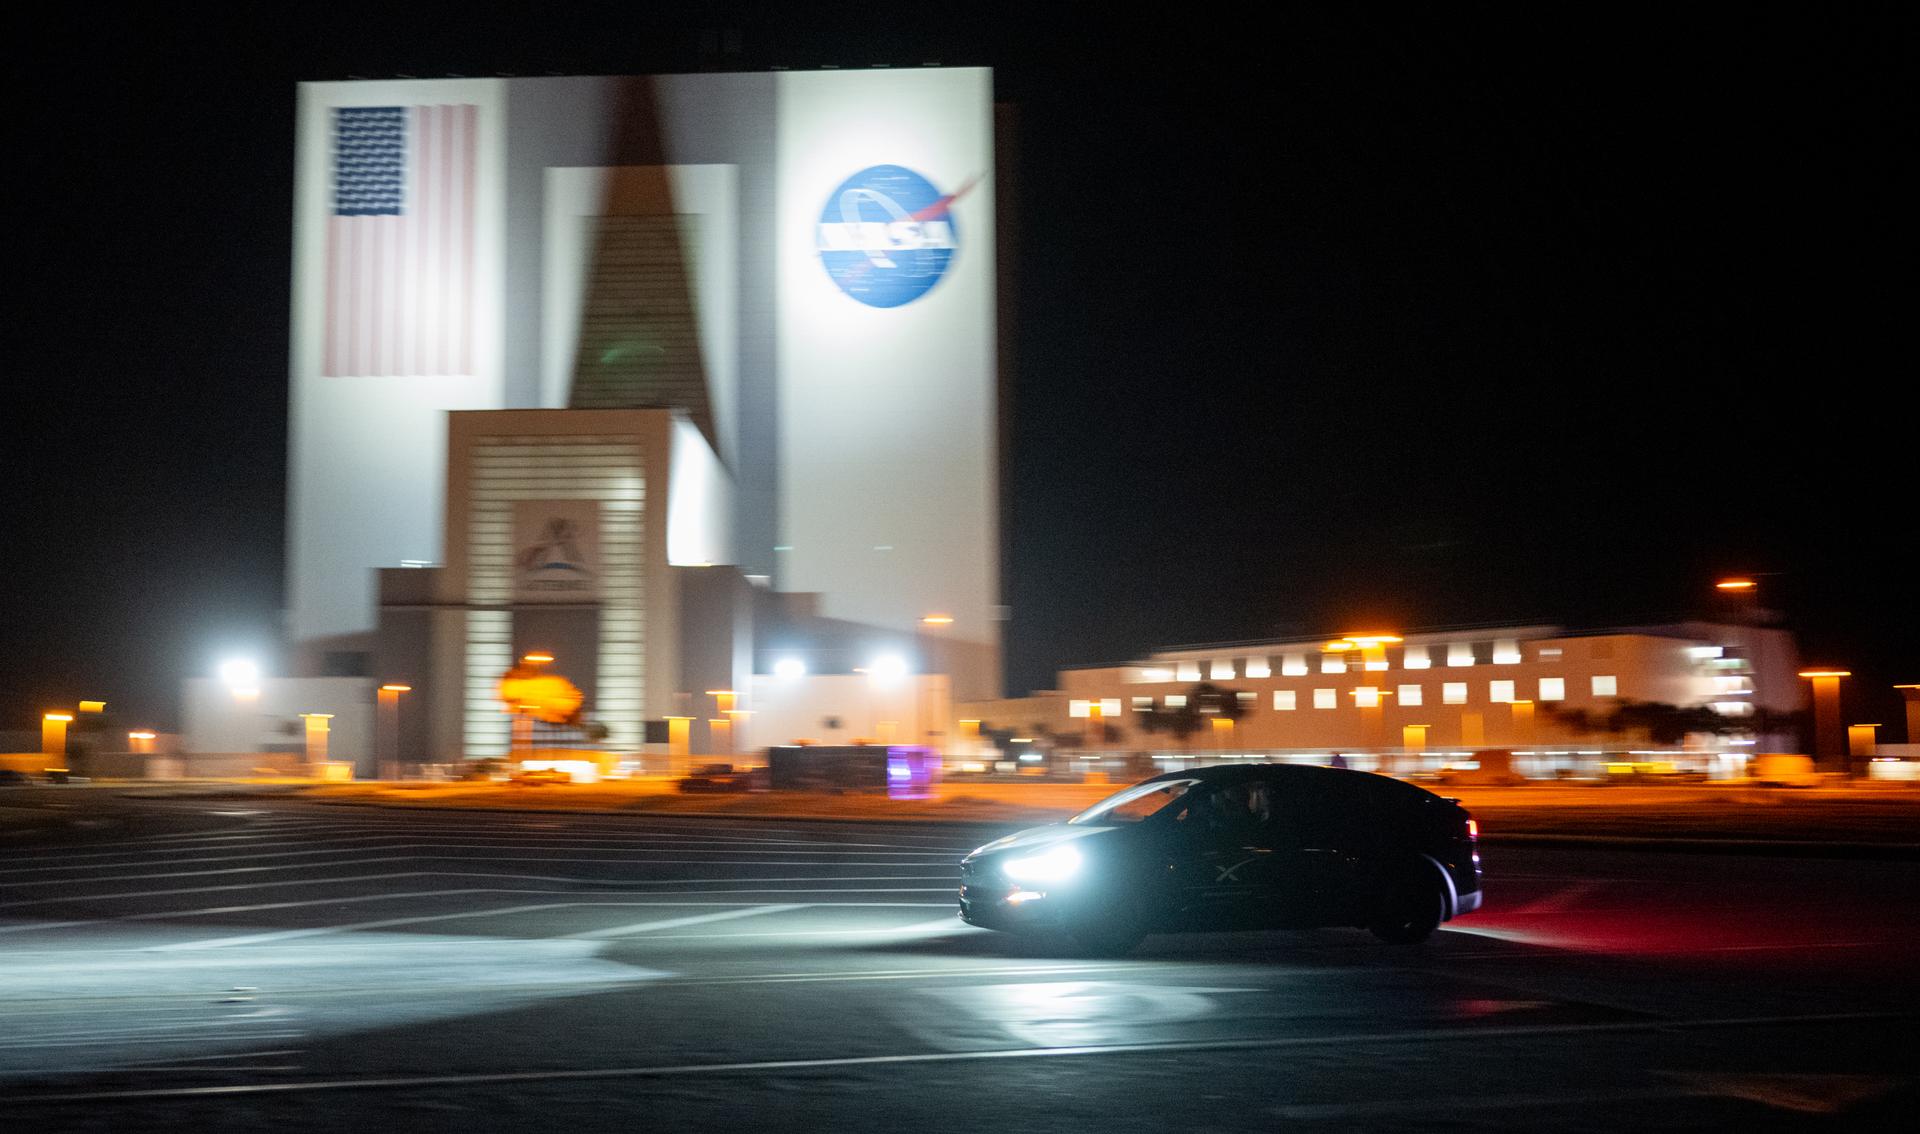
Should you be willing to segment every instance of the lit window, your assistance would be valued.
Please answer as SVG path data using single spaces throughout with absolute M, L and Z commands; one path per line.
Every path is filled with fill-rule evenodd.
M 1565 699 L 1565 678 L 1553 677 L 1539 679 L 1539 700 L 1544 701 L 1559 701 Z
M 1690 657 L 1696 660 L 1703 660 L 1723 657 L 1725 647 L 1715 646 L 1703 646 L 1701 647 L 1691 647 L 1687 651 Z
M 1368 671 L 1385 671 L 1389 669 L 1389 662 L 1383 657 L 1379 658 L 1366 660 L 1364 664 L 1364 669 Z
M 1490 692 L 1490 700 L 1494 703 L 1511 703 L 1515 698 L 1515 682 L 1510 680 L 1497 680 L 1489 682 Z
M 1405 648 L 1403 656 L 1403 667 L 1410 670 L 1423 670 L 1431 668 L 1431 654 L 1426 646 L 1410 646 Z
M 1216 660 L 1211 663 L 1209 669 L 1209 679 L 1214 680 L 1232 680 L 1235 676 L 1234 663 L 1230 660 Z
M 1314 708 L 1319 709 L 1332 709 L 1337 707 L 1337 691 L 1330 688 L 1318 688 L 1313 691 Z
M 1416 707 L 1423 704 L 1423 687 L 1416 684 L 1403 684 L 1398 687 L 1399 704 L 1404 707 Z
M 1174 681 L 1174 674 L 1171 669 L 1159 667 L 1148 667 L 1140 670 L 1139 680 L 1144 683 L 1160 683 Z
M 1200 681 L 1200 670 L 1198 662 L 1180 662 L 1177 668 L 1177 679 L 1181 681 Z
M 1245 659 L 1245 676 L 1250 679 L 1257 678 L 1267 678 L 1271 676 L 1269 658 L 1263 656 Z
M 1377 687 L 1367 686 L 1355 688 L 1354 693 L 1357 706 L 1363 708 L 1374 708 L 1379 706 L 1380 702 L 1379 695 L 1380 691 Z
M 1069 701 L 1069 717 L 1074 718 L 1088 718 L 1090 714 L 1090 701 L 1085 699 L 1075 699 Z
M 1450 705 L 1458 705 L 1467 703 L 1467 684 L 1463 682 L 1448 682 L 1443 684 L 1443 703 Z
M 1122 714 L 1122 704 L 1120 698 L 1104 698 L 1099 701 L 1102 717 L 1115 717 Z
M 1172 694 L 1165 697 L 1165 707 L 1170 708 L 1177 708 L 1184 707 L 1187 703 L 1187 697 L 1182 694 Z
M 1244 705 L 1250 705 L 1256 700 L 1257 694 L 1252 691 L 1238 691 L 1236 694 L 1236 699 Z
M 1563 654 L 1563 649 L 1560 647 L 1541 647 L 1538 651 L 1538 657 L 1541 659 L 1555 659 L 1560 658 Z
M 1346 672 L 1348 667 L 1344 658 L 1341 654 L 1330 653 L 1322 655 L 1320 669 L 1323 674 L 1336 674 Z
M 1297 709 L 1297 693 L 1292 690 L 1275 690 L 1273 696 L 1273 706 L 1274 710 L 1289 711 Z
M 1302 676 L 1307 675 L 1309 671 L 1304 654 L 1296 653 L 1283 655 L 1281 672 L 1283 676 Z
M 1493 663 L 1498 664 L 1516 664 L 1522 662 L 1522 656 L 1517 640 L 1513 639 L 1496 639 L 1493 648 Z
M 1154 707 L 1154 699 L 1150 697 L 1136 696 L 1132 698 L 1132 705 L 1135 712 L 1152 712 Z
M 1474 658 L 1472 645 L 1468 643 L 1452 643 L 1447 646 L 1447 666 L 1456 668 L 1473 666 Z
M 1612 697 L 1617 696 L 1617 678 L 1613 675 L 1596 675 L 1591 678 L 1591 692 L 1594 697 Z

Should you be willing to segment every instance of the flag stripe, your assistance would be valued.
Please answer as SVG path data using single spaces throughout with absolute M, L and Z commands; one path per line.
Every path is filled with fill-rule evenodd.
M 342 376 L 423 376 L 471 374 L 473 359 L 477 107 L 468 105 L 334 109 L 334 199 L 327 229 L 323 374 Z

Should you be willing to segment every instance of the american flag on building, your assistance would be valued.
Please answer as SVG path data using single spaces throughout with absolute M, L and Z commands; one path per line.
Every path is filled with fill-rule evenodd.
M 326 303 L 323 374 L 330 376 L 403 376 L 464 375 L 472 373 L 475 155 L 477 108 L 471 104 L 400 107 L 345 107 L 333 109 L 333 199 L 326 240 Z

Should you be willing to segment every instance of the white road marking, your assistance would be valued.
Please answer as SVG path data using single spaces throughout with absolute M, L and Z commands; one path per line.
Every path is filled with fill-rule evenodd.
M 471 863 L 529 863 L 565 865 L 607 865 L 628 867 L 659 865 L 736 865 L 790 867 L 841 867 L 925 869 L 939 864 L 920 862 L 771 862 L 756 859 L 716 860 L 660 860 L 645 862 L 621 859 L 577 858 L 551 858 L 530 860 L 521 855 L 392 855 L 336 861 L 129 874 L 84 879 L 66 878 L 10 882 L 3 884 L 9 888 L 44 886 L 73 886 L 100 883 L 141 881 L 155 879 L 223 876 L 367 866 L 390 863 L 458 862 Z M 956 863 L 950 877 L 958 880 L 958 868 Z M 701 879 L 697 881 L 716 881 L 720 879 Z
M 807 908 L 806 904 L 768 904 L 740 909 L 611 927 L 567 935 L 574 939 L 597 940 L 624 937 L 664 929 L 670 929 Z
M 156 864 L 150 857 L 141 862 L 117 863 L 88 863 L 54 866 L 0 868 L 0 875 L 106 870 L 142 865 L 180 865 L 211 862 L 246 861 L 379 851 L 509 850 L 524 854 L 589 849 L 604 853 L 643 855 L 710 855 L 743 853 L 733 848 L 700 849 L 681 846 L 658 847 L 583 847 L 503 843 L 455 843 L 409 842 L 379 847 L 362 846 L 321 848 L 260 854 L 248 852 L 178 859 Z M 943 862 L 958 862 L 943 851 L 905 850 L 838 850 L 832 849 L 784 850 L 756 849 L 754 853 L 765 856 L 872 857 L 932 859 L 936 862 L 902 863 L 858 863 L 824 862 L 789 865 L 932 865 Z M 785 860 L 756 858 L 737 861 L 771 865 Z M 478 860 L 476 856 L 437 855 L 429 857 Z M 650 865 L 661 860 L 641 860 L 633 865 Z M 717 860 L 686 859 L 665 861 L 704 862 Z M 536 859 L 531 861 L 609 861 Z M 89 878 L 73 880 L 84 882 L 110 880 Z M 393 836 L 376 836 L 384 840 Z
M 923 876 L 817 876 L 627 880 L 485 872 L 436 871 L 406 871 L 383 874 L 231 884 L 224 885 L 77 895 L 1 902 L 0 909 L 15 909 L 53 904 L 164 897 L 173 895 L 390 881 L 411 878 L 482 878 L 575 885 L 624 886 L 712 885 L 726 883 L 750 884 L 795 882 L 938 881 L 950 883 L 941 887 L 901 888 L 848 886 L 837 888 L 849 892 L 939 892 L 957 889 L 957 878 L 947 875 Z M 687 893 L 757 893 L 778 891 L 745 890 L 677 891 Z
M 109 927 L 122 923 L 252 913 L 296 908 L 479 895 L 565 895 L 576 898 L 629 899 L 604 901 L 578 900 L 491 911 L 463 911 L 454 917 L 481 917 L 492 913 L 531 912 L 536 910 L 581 907 L 627 908 L 632 907 L 735 907 L 763 905 L 759 902 L 674 901 L 675 894 L 662 895 L 663 900 L 630 900 L 637 896 L 628 891 L 580 892 L 510 888 L 458 888 L 454 889 L 368 894 L 307 900 L 166 910 L 108 918 L 0 926 L 0 933 L 23 933 L 75 927 Z M 815 901 L 806 904 L 824 908 L 880 908 L 951 909 L 953 902 L 859 901 Z M 31 954 L 11 950 L 8 956 L 17 957 Z M 828 890 L 824 893 L 865 892 Z

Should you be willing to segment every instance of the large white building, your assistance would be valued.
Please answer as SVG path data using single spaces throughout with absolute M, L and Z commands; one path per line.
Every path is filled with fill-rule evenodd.
M 568 638 L 593 659 L 592 702 L 626 742 L 710 681 L 680 669 L 682 616 L 668 570 L 719 565 L 760 581 L 764 595 L 806 594 L 809 624 L 837 642 L 865 632 L 915 648 L 928 616 L 939 616 L 940 637 L 913 660 L 951 672 L 957 695 L 992 695 L 1000 685 L 995 171 L 991 74 L 976 68 L 604 78 L 450 79 L 302 84 L 296 125 L 287 630 L 303 673 L 432 683 L 434 754 L 491 752 L 504 726 L 481 692 L 532 628 L 560 622 L 553 594 L 515 588 L 476 547 L 530 553 L 539 523 L 566 523 L 621 582 L 570 597 L 595 634 Z M 595 446 L 659 497 L 627 499 L 570 454 Z M 666 528 L 646 530 L 644 586 L 625 590 L 626 516 L 638 509 Z M 511 487 L 480 491 L 506 445 L 525 458 Z M 749 627 L 736 689 L 768 658 Z M 607 433 L 595 413 L 674 414 Z M 418 629 L 393 628 L 431 610 L 431 645 L 421 654 Z M 789 634 L 768 648 L 804 649 L 808 636 Z M 435 567 L 411 583 L 392 571 Z

